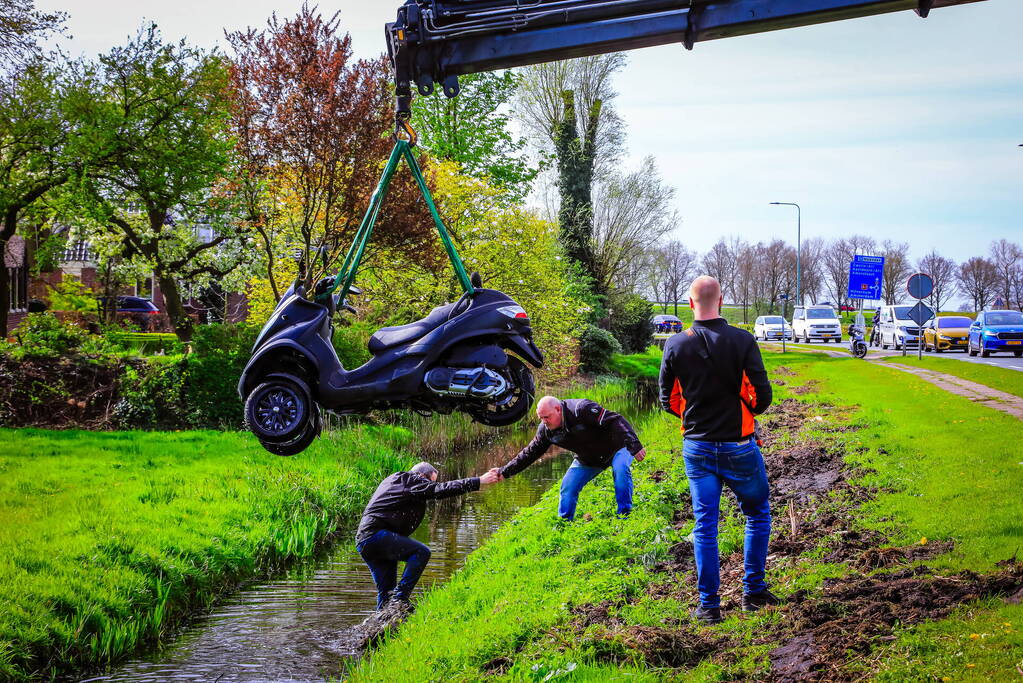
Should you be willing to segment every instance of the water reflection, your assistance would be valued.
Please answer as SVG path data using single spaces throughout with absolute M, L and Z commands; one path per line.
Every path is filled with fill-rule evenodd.
M 312 681 L 338 675 L 350 655 L 340 644 L 336 634 L 345 627 L 362 621 L 375 607 L 375 590 L 369 572 L 348 540 L 324 557 L 295 567 L 281 578 L 238 592 L 156 654 L 128 662 L 111 675 L 88 679 L 94 681 L 219 681 L 223 683 L 258 681 Z M 533 505 L 570 464 L 570 456 L 553 452 L 517 476 L 484 491 L 433 503 L 414 537 L 430 546 L 433 553 L 416 593 L 445 581 L 464 563 L 466 556 L 522 507 Z M 434 460 L 444 479 L 471 476 L 508 462 L 533 434 L 522 432 L 477 449 Z

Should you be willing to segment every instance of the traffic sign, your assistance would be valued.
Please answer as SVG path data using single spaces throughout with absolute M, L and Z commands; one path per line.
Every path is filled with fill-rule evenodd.
M 884 265 L 884 257 L 879 256 L 855 255 L 854 260 L 850 262 L 849 279 L 847 297 L 851 299 L 860 299 L 877 300 L 881 298 L 881 287 Z
M 934 312 L 926 305 L 921 301 L 912 307 L 909 312 L 909 318 L 919 325 L 921 326 L 934 316 Z
M 923 299 L 931 295 L 933 291 L 933 282 L 932 277 L 924 273 L 916 273 L 910 277 L 907 283 L 907 290 L 911 297 L 918 299 Z

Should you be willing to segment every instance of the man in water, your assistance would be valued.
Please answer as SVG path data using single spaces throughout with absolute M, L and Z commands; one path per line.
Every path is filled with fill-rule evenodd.
M 579 493 L 585 485 L 610 466 L 613 473 L 618 516 L 627 516 L 632 509 L 633 486 L 631 468 L 633 460 L 642 461 L 646 454 L 631 424 L 622 416 L 588 399 L 569 399 L 562 401 L 552 396 L 544 396 L 537 404 L 536 413 L 541 422 L 532 441 L 499 471 L 502 477 L 513 476 L 541 457 L 553 444 L 575 453 L 575 459 L 561 481 L 559 516 L 567 520 L 574 520 Z
M 420 462 L 408 471 L 391 474 L 380 483 L 365 509 L 356 536 L 356 548 L 370 569 L 377 589 L 377 608 L 381 610 L 389 600 L 408 606 L 410 597 L 431 556 L 431 551 L 427 546 L 409 537 L 422 522 L 428 500 L 452 497 L 475 491 L 501 480 L 501 476 L 495 467 L 482 476 L 437 483 L 438 471 L 431 463 Z M 401 579 L 397 581 L 397 567 L 399 560 L 406 563 Z

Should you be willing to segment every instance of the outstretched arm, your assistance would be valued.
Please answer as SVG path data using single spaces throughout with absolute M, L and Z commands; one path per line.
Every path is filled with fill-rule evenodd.
M 551 443 L 547 437 L 545 429 L 541 424 L 535 436 L 526 447 L 521 450 L 512 460 L 499 470 L 502 478 L 513 476 L 527 467 L 541 457 L 549 448 Z

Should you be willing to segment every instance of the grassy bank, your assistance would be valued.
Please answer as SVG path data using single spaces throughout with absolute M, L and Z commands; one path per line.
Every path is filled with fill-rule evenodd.
M 777 448 L 810 449 L 820 457 L 846 457 L 855 486 L 838 486 L 801 504 L 802 525 L 811 525 L 794 552 L 774 547 L 767 578 L 783 596 L 802 591 L 788 611 L 738 615 L 732 595 L 725 625 L 711 629 L 695 627 L 687 613 L 696 603 L 691 570 L 666 572 L 692 525 L 676 421 L 666 416 L 654 415 L 639 425 L 650 458 L 635 467 L 637 508 L 628 520 L 617 520 L 612 514 L 613 491 L 609 476 L 599 476 L 580 498 L 580 511 L 592 516 L 568 525 L 557 522 L 555 490 L 491 538 L 445 588 L 427 594 L 415 615 L 352 672 L 352 681 L 473 680 L 490 677 L 514 680 L 707 680 L 762 679 L 770 675 L 773 648 L 792 639 L 800 606 L 823 604 L 823 620 L 837 619 L 848 609 L 851 621 L 883 629 L 857 641 L 857 649 L 837 648 L 830 680 L 879 677 L 884 680 L 1001 680 L 1017 675 L 1023 608 L 996 599 L 964 600 L 954 612 L 936 608 L 937 620 L 913 617 L 903 604 L 889 621 L 826 600 L 824 581 L 878 583 L 862 593 L 882 595 L 887 584 L 901 576 L 873 558 L 898 555 L 911 565 L 918 552 L 939 575 L 969 570 L 989 574 L 1016 554 L 1023 536 L 1023 467 L 1019 465 L 1023 423 L 886 367 L 811 353 L 767 354 L 765 361 L 777 385 L 778 398 L 799 397 L 785 403 L 792 417 L 771 424 Z M 730 501 L 722 507 L 722 558 L 742 546 L 741 519 Z M 775 506 L 775 537 L 789 544 L 787 507 Z M 736 582 L 736 555 L 731 556 L 723 587 Z M 811 478 L 820 472 L 811 461 L 796 471 Z M 837 521 L 818 534 L 815 526 L 830 518 Z
M 399 445 L 411 441 L 411 434 L 398 428 L 352 429 L 320 441 L 298 458 L 282 459 L 266 453 L 249 436 L 223 432 L 129 433 L 48 432 L 37 430 L 0 431 L 0 655 L 0 679 L 15 679 L 112 662 L 141 644 L 165 634 L 193 611 L 207 609 L 218 596 L 244 579 L 273 570 L 292 558 L 306 556 L 358 511 L 380 478 L 411 460 Z
M 310 555 L 344 531 L 355 520 L 380 478 L 419 459 L 492 438 L 495 430 L 477 424 L 460 414 L 427 418 L 414 415 L 384 414 L 398 423 L 370 426 L 331 418 L 325 435 L 299 456 L 284 459 L 268 454 L 246 433 L 199 431 L 169 432 L 112 432 L 0 430 L 0 680 L 44 677 L 104 666 L 164 636 L 195 613 L 206 611 L 224 594 L 246 580 L 272 572 L 292 560 Z M 629 398 L 630 386 L 622 381 L 562 391 L 565 395 L 593 395 L 613 408 Z
M 921 360 L 914 356 L 896 356 L 883 358 L 887 362 L 898 363 L 928 369 L 966 379 L 1023 398 L 1023 372 L 1013 369 L 962 361 L 957 359 L 937 357 L 933 354 L 927 354 Z

